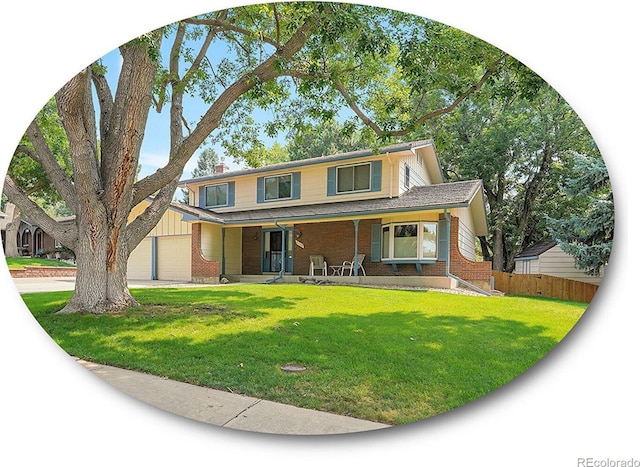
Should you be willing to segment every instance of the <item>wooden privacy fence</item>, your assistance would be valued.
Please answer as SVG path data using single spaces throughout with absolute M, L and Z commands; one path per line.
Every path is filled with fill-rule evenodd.
M 508 294 L 519 295 L 538 296 L 589 303 L 593 298 L 598 289 L 598 285 L 562 278 L 540 274 L 516 274 L 494 271 L 491 272 L 494 279 L 494 289 Z

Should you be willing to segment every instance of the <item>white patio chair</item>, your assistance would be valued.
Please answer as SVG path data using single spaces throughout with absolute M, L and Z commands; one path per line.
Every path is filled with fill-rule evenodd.
M 322 271 L 322 275 L 327 276 L 327 264 L 322 255 L 310 255 L 309 276 L 314 276 L 316 270 Z
M 344 275 L 345 270 L 349 269 L 349 276 L 352 276 L 354 268 L 356 261 L 356 257 L 355 255 L 352 261 L 344 261 L 342 265 L 341 275 Z M 365 254 L 357 254 L 357 265 L 358 265 L 357 269 L 362 271 L 362 275 L 366 276 L 366 273 L 363 264 L 365 258 Z

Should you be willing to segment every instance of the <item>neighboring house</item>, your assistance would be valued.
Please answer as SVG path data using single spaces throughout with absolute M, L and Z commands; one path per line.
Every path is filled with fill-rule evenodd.
M 48 256 L 52 258 L 65 259 L 72 258 L 72 254 L 65 249 L 62 245 L 38 226 L 27 219 L 21 218 L 19 227 L 17 233 L 17 243 L 18 253 L 22 256 Z M 15 206 L 7 202 L 6 212 L 0 212 L 0 227 L 2 230 L 2 245 L 5 250 L 6 234 L 6 230 L 7 226 L 12 220 L 14 213 Z M 57 222 L 72 222 L 75 217 L 56 218 Z
M 2 243 L 3 251 L 5 247 L 6 228 L 11 221 L 12 217 L 10 213 L 0 211 L 0 227 Z
M 525 250 L 515 257 L 515 274 L 542 274 L 600 285 L 602 274 L 597 277 L 587 275 L 575 266 L 575 261 L 573 257 L 563 251 L 555 240 L 550 242 L 542 243 Z
M 481 180 L 444 183 L 442 171 L 432 141 L 420 141 L 381 148 L 376 151 L 366 150 L 283 163 L 261 168 L 226 172 L 222 165 L 215 175 L 185 180 L 179 185 L 189 191 L 189 205 L 174 202 L 156 227 L 131 255 L 128 266 L 129 278 L 183 280 L 215 282 L 222 276 L 237 280 L 259 276 L 265 280 L 298 280 L 297 276 L 309 276 L 310 256 L 321 255 L 330 267 L 329 275 L 346 261 L 352 261 L 357 253 L 366 255 L 362 265 L 354 264 L 352 277 L 331 277 L 332 280 L 379 284 L 391 283 L 455 287 L 461 280 L 489 290 L 491 271 L 490 263 L 475 261 L 475 237 L 486 235 L 488 228 Z M 132 219 L 144 209 L 148 201 L 135 208 Z

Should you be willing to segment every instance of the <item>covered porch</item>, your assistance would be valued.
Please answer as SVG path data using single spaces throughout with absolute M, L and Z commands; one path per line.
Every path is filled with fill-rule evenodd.
M 233 228 L 223 227 L 220 276 L 236 282 L 302 282 L 311 276 L 317 281 L 336 283 L 371 285 L 390 285 L 418 287 L 454 288 L 462 284 L 489 291 L 491 270 L 489 262 L 478 262 L 473 259 L 473 237 L 465 239 L 469 235 L 457 216 L 452 216 L 449 211 L 441 209 L 389 215 L 380 217 L 365 216 L 349 219 L 340 218 L 317 220 L 285 220 Z M 326 265 L 326 269 L 310 270 L 311 259 L 318 255 Z M 348 269 L 341 268 L 346 262 L 354 262 Z M 236 257 L 241 254 L 241 261 Z

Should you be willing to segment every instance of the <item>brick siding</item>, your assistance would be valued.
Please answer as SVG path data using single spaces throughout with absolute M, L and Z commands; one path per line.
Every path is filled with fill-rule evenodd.
M 194 223 L 192 227 L 192 234 L 191 239 L 192 243 L 191 254 L 191 274 L 193 282 L 218 283 L 219 281 L 220 270 L 218 261 L 207 260 L 202 253 L 201 244 L 201 223 Z
M 450 265 L 450 272 L 462 279 L 473 283 L 478 282 L 489 283 L 491 276 L 491 261 L 478 262 L 470 260 L 465 257 L 460 253 L 457 242 L 459 231 L 459 219 L 452 216 L 450 228 L 451 232 Z
M 242 230 L 242 274 L 251 275 L 262 274 L 262 231 L 261 227 L 244 227 Z

